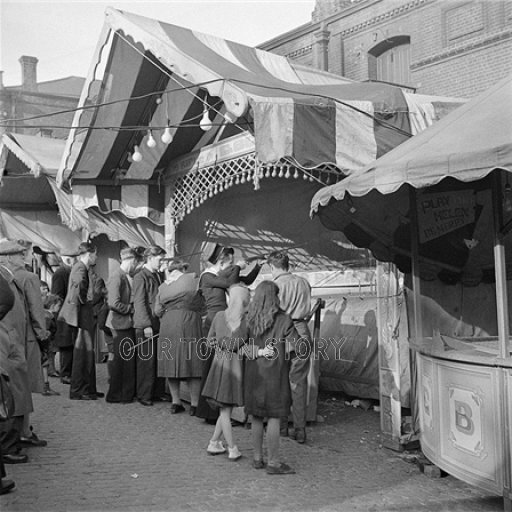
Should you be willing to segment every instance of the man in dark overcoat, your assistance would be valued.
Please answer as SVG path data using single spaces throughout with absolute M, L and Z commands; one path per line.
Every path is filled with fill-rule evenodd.
M 137 399 L 142 405 L 149 406 L 153 405 L 157 369 L 156 346 L 156 336 L 159 331 L 159 320 L 154 311 L 154 303 L 161 281 L 159 271 L 162 261 L 165 256 L 165 252 L 160 246 L 151 246 L 144 252 L 145 262 L 143 266 L 135 275 L 133 279 L 133 293 L 134 313 L 133 320 L 136 338 L 138 346 L 136 356 L 137 375 L 136 392 Z M 161 392 L 156 394 L 161 396 Z
M 67 293 L 58 318 L 69 325 L 77 328 L 77 334 L 74 345 L 72 369 L 70 388 L 70 398 L 74 400 L 95 400 L 103 394 L 98 394 L 96 387 L 96 377 L 94 343 L 95 323 L 92 301 L 92 290 L 90 285 L 89 268 L 95 264 L 97 256 L 96 247 L 89 242 L 84 242 L 79 245 L 78 252 L 78 260 L 71 269 Z
M 74 342 L 77 335 L 77 328 L 69 325 L 62 320 L 57 320 L 57 328 L 54 341 L 55 345 L 59 350 L 60 358 L 60 373 L 61 383 L 70 384 L 71 380 L 72 362 Z M 72 266 L 74 265 L 77 254 L 77 250 L 63 249 L 60 253 L 62 263 L 56 270 L 52 277 L 51 288 L 51 293 L 60 297 L 64 303 L 66 297 L 69 284 L 69 279 Z
M 13 268 L 23 264 L 25 248 L 13 241 L 2 239 L 0 243 L 0 273 L 9 287 L 14 297 L 14 302 L 12 307 L 0 321 L 0 327 L 3 333 L 0 339 L 0 358 L 7 371 L 10 381 L 10 385 L 14 398 L 15 408 L 11 418 L 7 421 L 0 423 L 0 444 L 2 448 L 2 461 L 9 464 L 28 462 L 27 455 L 20 453 L 24 417 L 33 411 L 33 405 L 28 376 L 28 368 L 26 356 L 27 314 L 22 288 L 15 279 Z

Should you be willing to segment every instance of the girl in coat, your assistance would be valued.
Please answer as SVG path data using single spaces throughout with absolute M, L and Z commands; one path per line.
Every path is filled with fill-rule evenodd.
M 291 318 L 279 308 L 278 286 L 270 281 L 263 281 L 257 287 L 248 311 L 247 320 L 250 341 L 257 353 L 265 355 L 269 350 L 272 357 L 262 357 L 247 360 L 245 367 L 244 394 L 246 413 L 252 415 L 252 431 L 254 454 L 253 466 L 257 469 L 264 468 L 262 445 L 264 429 L 263 420 L 268 417 L 267 430 L 267 443 L 268 455 L 267 474 L 294 474 L 294 469 L 280 461 L 279 453 L 280 435 L 280 418 L 288 416 L 290 408 L 291 396 L 289 380 L 289 369 L 290 359 L 289 355 L 299 337 Z
M 232 408 L 243 405 L 242 371 L 241 348 L 245 345 L 247 338 L 246 313 L 250 297 L 249 289 L 245 285 L 238 284 L 229 288 L 229 305 L 225 311 L 218 312 L 214 318 L 208 334 L 208 339 L 211 345 L 215 347 L 215 352 L 210 370 L 206 379 L 202 394 L 211 406 L 220 410 L 213 435 L 208 445 L 207 452 L 212 455 L 226 452 L 221 440 L 222 434 L 228 446 L 229 459 L 237 461 L 242 455 L 233 441 L 231 421 Z

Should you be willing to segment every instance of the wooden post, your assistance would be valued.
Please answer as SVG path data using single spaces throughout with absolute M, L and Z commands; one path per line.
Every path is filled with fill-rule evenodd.
M 505 250 L 502 231 L 503 223 L 503 202 L 501 180 L 501 174 L 495 170 L 492 176 L 492 191 L 494 242 L 494 253 L 498 334 L 499 344 L 499 357 L 506 359 L 510 359 L 510 331 L 508 309 L 506 263 Z M 500 414 L 503 424 L 502 432 L 503 452 L 503 498 L 504 510 L 512 511 L 512 504 L 510 496 L 512 484 L 511 467 L 510 418 L 509 414 L 510 400 L 507 375 L 509 370 L 502 367 L 499 371 L 499 384 L 501 397 L 500 404 Z
M 400 313 L 398 298 L 399 291 L 397 269 L 393 264 L 377 262 L 376 273 L 377 316 L 378 338 L 379 372 L 379 388 L 381 431 L 384 437 L 384 443 L 386 447 L 400 451 L 401 421 L 400 365 L 400 352 L 398 344 L 398 338 L 395 331 L 399 321 Z
M 325 301 L 322 299 L 318 299 L 314 309 L 314 324 L 312 336 L 313 336 L 312 344 L 313 348 L 313 352 L 310 359 L 310 367 L 308 375 L 307 396 L 307 407 L 306 420 L 315 422 L 317 419 L 317 408 L 318 392 L 320 371 L 319 360 L 317 356 L 318 352 L 316 349 L 318 341 L 320 337 L 321 309 L 325 307 Z
M 420 268 L 419 270 L 419 249 L 418 220 L 416 196 L 416 191 L 413 186 L 409 186 L 410 212 L 411 257 L 412 269 L 413 305 L 414 331 L 413 336 L 416 341 L 420 341 L 423 337 L 422 326 L 421 297 Z M 419 406 L 417 398 L 417 384 L 416 355 L 414 351 L 410 350 L 411 406 L 411 415 L 414 432 L 419 432 Z

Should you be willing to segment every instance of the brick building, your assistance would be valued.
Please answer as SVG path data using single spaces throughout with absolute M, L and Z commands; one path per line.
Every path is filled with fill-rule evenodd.
M 512 0 L 317 0 L 310 22 L 260 45 L 262 49 L 286 56 L 291 60 L 360 81 L 377 80 L 395 83 L 413 88 L 419 93 L 461 97 L 473 97 L 512 72 Z
M 8 132 L 66 139 L 74 116 L 72 109 L 76 108 L 85 79 L 73 76 L 44 82 L 37 82 L 37 67 L 38 59 L 30 56 L 23 56 L 19 59 L 22 69 L 22 85 L 5 87 L 2 80 L 2 73 L 0 70 L 0 134 Z M 6 127 L 2 122 L 12 119 L 22 119 L 71 109 L 71 112 L 20 122 L 9 123 Z

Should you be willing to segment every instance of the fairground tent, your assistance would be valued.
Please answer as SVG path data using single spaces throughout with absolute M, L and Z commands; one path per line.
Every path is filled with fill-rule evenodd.
M 112 241 L 123 240 L 134 245 L 142 245 L 154 239 L 153 228 L 149 222 L 150 230 L 148 234 L 143 227 L 123 218 L 122 214 L 114 214 L 107 218 L 94 209 L 84 212 L 76 207 L 71 208 L 71 197 L 56 186 L 55 181 L 58 167 L 65 147 L 65 141 L 46 137 L 18 134 L 3 134 L 0 143 L 0 204 L 1 228 L 3 235 L 9 238 L 30 240 L 44 252 L 55 252 L 61 249 L 71 249 L 77 247 L 84 236 L 104 234 Z M 68 216 L 73 221 L 69 227 L 63 224 L 62 218 Z
M 264 255 L 274 249 L 287 249 L 297 270 L 307 273 L 316 295 L 332 295 L 328 308 L 338 308 L 325 324 L 338 336 L 341 309 L 335 304 L 343 294 L 355 290 L 354 304 L 349 303 L 343 317 L 345 331 L 354 332 L 353 344 L 371 348 L 372 354 L 354 349 L 346 360 L 353 361 L 355 352 L 372 361 L 372 375 L 365 375 L 364 360 L 352 365 L 355 383 L 376 393 L 378 382 L 375 372 L 377 346 L 373 323 L 360 306 L 360 296 L 367 296 L 373 277 L 354 275 L 347 279 L 346 272 L 369 265 L 368 252 L 357 249 L 340 233 L 334 234 L 308 215 L 312 195 L 328 182 L 336 182 L 379 157 L 460 105 L 460 100 L 415 95 L 385 84 L 353 82 L 332 74 L 294 64 L 286 58 L 198 32 L 109 8 L 104 26 L 66 146 L 57 180 L 59 187 L 71 190 L 73 204 L 107 213 L 121 210 L 129 218 L 148 218 L 157 225 L 165 224 L 167 250 L 191 259 L 193 270 L 199 270 L 199 254 L 203 243 L 211 239 L 234 247 L 245 257 Z M 98 79 L 101 83 L 100 94 L 93 100 L 89 88 Z M 69 158 L 77 144 L 82 144 L 75 162 Z
M 507 275 L 511 275 L 510 263 L 512 212 L 512 195 L 509 174 L 512 170 L 512 77 L 507 77 L 427 130 L 401 145 L 360 172 L 333 186 L 322 189 L 313 198 L 311 209 L 329 229 L 343 231 L 356 246 L 369 248 L 378 259 L 394 262 L 404 272 L 411 272 L 411 243 L 410 226 L 415 216 L 421 229 L 418 234 L 422 295 L 434 298 L 433 302 L 425 299 L 424 308 L 430 308 L 423 326 L 430 334 L 433 329 L 460 336 L 488 336 L 497 334 L 495 305 L 492 171 L 501 170 L 501 190 L 497 195 L 503 206 L 503 235 L 507 255 Z
M 59 160 L 64 148 L 64 141 L 53 139 L 17 134 L 3 134 L 0 141 L 0 229 L 2 236 L 13 239 L 22 239 L 31 241 L 44 252 L 55 252 L 59 249 L 77 247 L 81 240 L 81 234 L 72 231 L 61 222 L 54 193 L 49 180 L 55 180 Z

